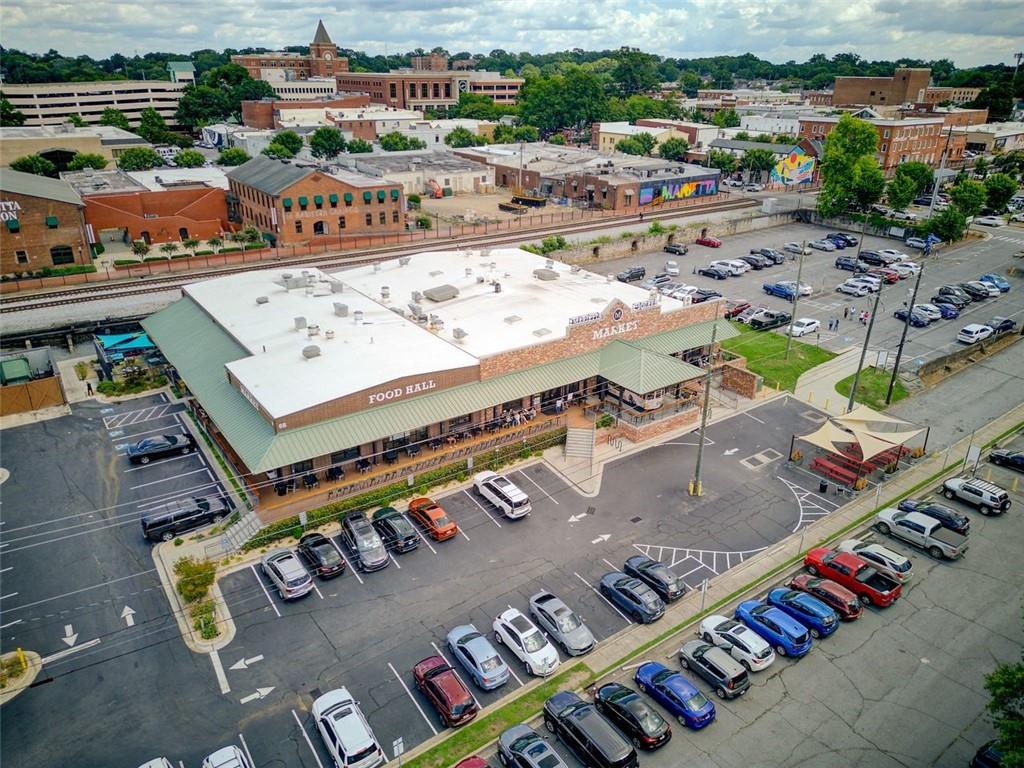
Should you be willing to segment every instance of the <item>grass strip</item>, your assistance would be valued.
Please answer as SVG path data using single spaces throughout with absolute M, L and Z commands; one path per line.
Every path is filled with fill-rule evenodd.
M 796 340 L 792 341 L 789 359 L 785 358 L 787 338 L 779 334 L 752 330 L 742 324 L 733 323 L 734 327 L 741 332 L 739 336 L 723 340 L 720 344 L 724 350 L 746 357 L 748 370 L 761 376 L 765 382 L 785 390 L 794 391 L 798 378 L 806 371 L 835 357 L 835 353 Z
M 889 405 L 885 401 L 891 373 L 872 367 L 868 367 L 862 370 L 858 382 L 858 390 L 855 400 L 875 410 L 884 411 Z M 855 374 L 851 375 L 837 382 L 834 389 L 845 397 L 849 397 Z M 901 381 L 897 378 L 893 389 L 892 404 L 907 397 L 908 393 Z

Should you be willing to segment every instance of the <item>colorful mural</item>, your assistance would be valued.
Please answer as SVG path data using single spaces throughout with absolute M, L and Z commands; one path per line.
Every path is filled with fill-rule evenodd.
M 681 180 L 673 181 L 661 181 L 651 184 L 641 185 L 639 191 L 639 205 L 660 204 L 672 200 L 685 199 L 716 194 L 718 190 L 718 178 L 708 178 L 699 180 L 687 182 Z
M 770 178 L 772 183 L 776 183 L 789 185 L 810 182 L 814 174 L 815 158 L 802 153 L 799 147 L 796 147 L 772 169 Z

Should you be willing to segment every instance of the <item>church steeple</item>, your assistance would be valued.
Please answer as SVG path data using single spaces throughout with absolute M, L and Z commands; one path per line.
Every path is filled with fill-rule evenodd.
M 332 45 L 333 43 L 326 30 L 322 20 L 318 20 L 318 25 L 312 43 L 315 44 L 323 44 Z

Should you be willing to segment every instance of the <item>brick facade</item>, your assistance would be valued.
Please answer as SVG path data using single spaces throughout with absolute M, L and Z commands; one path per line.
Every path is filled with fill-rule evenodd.
M 11 192 L 1 191 L 0 196 L 0 273 L 32 272 L 48 267 L 57 267 L 92 263 L 83 213 L 84 206 Z M 55 217 L 57 226 L 52 226 L 46 222 L 51 217 Z
M 326 37 L 327 32 L 323 31 L 323 39 L 310 43 L 310 55 L 305 55 L 283 52 L 267 52 L 259 54 L 243 54 L 231 56 L 231 62 L 243 66 L 253 79 L 263 79 L 264 69 L 283 73 L 286 80 L 301 80 L 313 77 L 333 77 L 340 73 L 348 72 L 349 68 L 348 58 L 337 55 L 337 46 Z M 322 22 L 317 31 L 318 35 L 322 30 Z
M 351 94 L 329 99 L 311 100 L 276 100 L 242 101 L 242 121 L 245 126 L 258 129 L 273 129 L 279 127 L 279 118 L 282 112 L 293 109 L 332 109 L 355 108 L 368 106 L 370 102 L 368 95 L 364 94 Z
M 741 358 L 724 364 L 721 368 L 721 384 L 723 388 L 735 392 L 748 399 L 753 399 L 760 390 L 763 379 L 758 375 L 746 369 L 746 361 Z
M 206 239 L 234 229 L 229 222 L 225 189 L 202 186 L 194 188 L 107 195 L 93 195 L 85 197 L 85 218 L 98 238 L 100 232 L 107 229 L 126 229 L 131 240 L 143 240 L 149 243 L 177 242 L 187 238 Z
M 905 161 L 918 161 L 937 167 L 946 141 L 944 121 L 941 116 L 931 118 L 900 120 L 868 120 L 875 128 L 878 134 L 878 142 L 875 156 L 881 168 L 887 172 Z M 838 117 L 800 117 L 800 138 L 821 141 L 832 131 L 838 122 Z
M 927 91 L 930 77 L 930 68 L 898 68 L 892 77 L 837 77 L 833 89 L 832 104 L 837 105 L 895 105 L 922 100 Z

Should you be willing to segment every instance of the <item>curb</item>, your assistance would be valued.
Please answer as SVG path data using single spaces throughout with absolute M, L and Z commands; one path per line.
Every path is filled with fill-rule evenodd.
M 12 682 L 5 688 L 0 691 L 0 705 L 7 703 L 23 691 L 30 687 L 42 669 L 42 661 L 40 655 L 31 651 L 24 651 L 26 659 L 27 668 L 18 679 Z M 17 655 L 12 652 L 3 654 L 4 658 Z

